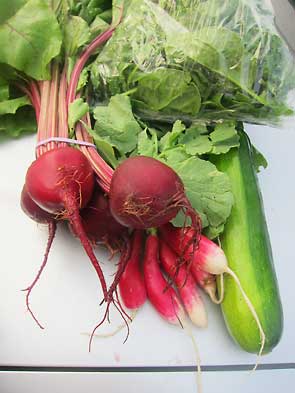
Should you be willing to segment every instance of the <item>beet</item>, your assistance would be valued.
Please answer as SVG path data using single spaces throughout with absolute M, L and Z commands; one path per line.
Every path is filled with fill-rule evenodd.
M 90 202 L 80 213 L 84 229 L 89 239 L 95 244 L 102 243 L 111 248 L 117 248 L 120 241 L 127 231 L 126 227 L 122 226 L 113 216 L 110 210 L 108 197 L 97 187 Z
M 184 193 L 184 187 L 182 181 L 174 170 L 165 164 L 151 157 L 139 156 L 126 159 L 114 172 L 110 187 L 110 206 L 113 216 L 123 225 L 138 229 L 145 229 L 160 226 L 174 218 L 178 212 L 182 207 L 187 207 L 189 203 Z
M 94 173 L 87 159 L 80 150 L 75 148 L 66 146 L 53 149 L 46 152 L 34 161 L 28 169 L 26 177 L 26 187 L 29 195 L 37 205 L 48 212 L 56 215 L 60 218 L 68 220 L 79 238 L 100 280 L 105 300 L 107 296 L 107 288 L 103 273 L 88 239 L 82 224 L 79 210 L 87 204 L 91 198 L 94 186 Z
M 28 193 L 27 190 L 26 186 L 24 185 L 22 190 L 21 197 L 21 207 L 23 211 L 27 216 L 33 220 L 38 223 L 47 224 L 51 222 L 51 221 L 55 219 L 55 217 L 53 214 L 49 213 L 38 206 L 32 199 Z

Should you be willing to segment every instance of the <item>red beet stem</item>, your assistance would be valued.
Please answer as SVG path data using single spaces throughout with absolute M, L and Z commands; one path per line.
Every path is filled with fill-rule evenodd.
M 72 72 L 71 78 L 69 84 L 67 96 L 67 102 L 68 106 L 72 101 L 73 102 L 75 98 L 76 90 L 81 72 L 86 63 L 89 58 L 97 48 L 108 40 L 112 35 L 116 27 L 111 27 L 103 32 L 97 37 L 92 41 L 82 54 L 76 63 Z

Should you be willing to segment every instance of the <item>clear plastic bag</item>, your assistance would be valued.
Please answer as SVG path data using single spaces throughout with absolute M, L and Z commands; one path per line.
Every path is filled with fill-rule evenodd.
M 130 95 L 134 110 L 144 119 L 173 122 L 178 119 L 188 122 L 218 121 L 224 119 L 232 119 L 261 124 L 277 124 L 287 116 L 292 116 L 294 107 L 295 69 L 293 56 L 276 29 L 272 9 L 266 0 L 126 0 L 124 4 L 124 14 L 122 22 L 91 68 L 93 84 L 99 94 L 99 99 L 105 99 L 112 95 L 125 92 Z

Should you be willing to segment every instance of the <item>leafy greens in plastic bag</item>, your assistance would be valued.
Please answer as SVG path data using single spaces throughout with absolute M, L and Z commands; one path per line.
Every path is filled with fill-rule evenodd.
M 125 13 L 122 23 L 95 62 L 92 67 L 92 82 L 99 92 L 100 99 L 127 91 L 132 100 L 133 107 L 141 118 L 172 122 L 178 119 L 188 122 L 216 121 L 222 119 L 233 119 L 258 123 L 278 123 L 281 118 L 294 113 L 289 102 L 289 95 L 295 86 L 295 72 L 294 61 L 286 45 L 274 27 L 273 15 L 266 5 L 265 1 L 255 0 L 182 0 L 178 1 L 166 0 L 125 0 Z

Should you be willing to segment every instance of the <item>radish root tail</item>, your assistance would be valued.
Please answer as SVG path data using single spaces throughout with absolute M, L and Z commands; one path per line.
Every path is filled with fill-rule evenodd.
M 199 349 L 195 338 L 193 334 L 190 326 L 186 323 L 184 325 L 183 323 L 183 328 L 190 338 L 192 342 L 196 357 L 196 362 L 197 368 L 196 377 L 197 391 L 198 393 L 202 393 L 203 392 L 202 381 L 201 361 L 201 359 Z
M 260 357 L 262 356 L 263 350 L 265 346 L 265 339 L 266 341 L 265 333 L 263 329 L 260 321 L 256 311 L 252 303 L 246 294 L 241 284 L 239 279 L 235 273 L 229 268 L 228 268 L 226 272 L 227 273 L 234 279 L 238 287 L 241 292 L 244 299 L 256 323 L 259 330 L 261 343 L 260 349 L 258 354 L 257 355 L 257 360 L 252 371 L 256 371 L 259 361 Z

